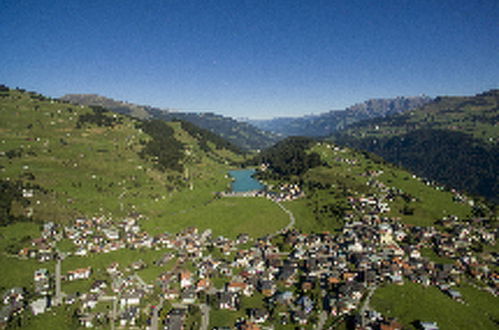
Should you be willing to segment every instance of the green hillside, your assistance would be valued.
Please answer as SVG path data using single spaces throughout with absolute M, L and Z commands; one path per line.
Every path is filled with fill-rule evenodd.
M 5 191 L 13 187 L 19 190 L 33 190 L 33 196 L 27 197 L 18 196 L 11 202 L 9 214 L 15 217 L 27 217 L 37 220 L 49 220 L 63 222 L 80 215 L 87 216 L 101 214 L 118 217 L 137 212 L 149 218 L 158 216 L 169 202 L 177 197 L 179 191 L 187 190 L 192 185 L 202 192 L 223 190 L 228 181 L 221 178 L 229 163 L 242 159 L 239 154 L 212 144 L 211 140 L 192 135 L 181 128 L 182 123 L 144 122 L 108 112 L 98 107 L 92 108 L 76 106 L 45 98 L 34 93 L 4 89 L 0 95 L 2 151 L 0 161 L 2 183 Z
M 471 217 L 472 211 L 470 205 L 456 200 L 454 194 L 439 187 L 432 185 L 404 170 L 396 167 L 371 154 L 358 152 L 348 148 L 343 148 L 326 143 L 303 138 L 288 138 L 273 148 L 256 157 L 257 161 L 263 159 L 270 165 L 269 169 L 259 174 L 260 178 L 276 185 L 286 182 L 297 182 L 304 190 L 306 197 L 285 203 L 297 215 L 297 227 L 307 232 L 328 231 L 342 228 L 344 216 L 361 213 L 352 209 L 350 199 L 355 198 L 379 196 L 389 205 L 387 215 L 401 219 L 404 223 L 421 226 L 432 226 L 443 217 L 453 215 L 463 218 Z M 309 161 L 319 157 L 319 161 Z M 288 165 L 283 171 L 283 163 Z
M 248 204 L 247 199 L 234 199 L 230 203 L 217 199 L 215 193 L 226 190 L 229 183 L 227 171 L 245 158 L 236 147 L 208 131 L 199 128 L 187 122 L 139 121 L 133 118 L 112 113 L 98 107 L 77 106 L 46 98 L 34 93 L 4 88 L 0 97 L 2 150 L 0 161 L 2 196 L 2 224 L 23 221 L 70 223 L 77 217 L 104 216 L 116 219 L 136 214 L 147 220 L 143 227 L 152 234 L 159 234 L 166 231 L 179 231 L 190 226 L 213 229 L 219 235 L 235 236 L 240 232 L 247 232 L 257 237 L 278 229 L 287 223 L 287 216 L 274 205 L 264 200 Z M 276 221 L 274 226 L 260 226 L 248 225 L 256 213 L 246 213 L 259 208 L 267 209 Z M 198 222 L 196 217 L 208 213 L 213 215 L 210 220 Z
M 338 143 L 373 152 L 396 164 L 401 165 L 420 175 L 457 189 L 485 197 L 496 203 L 499 195 L 499 183 L 496 176 L 499 171 L 499 128 L 497 124 L 499 117 L 499 90 L 491 91 L 470 97 L 439 97 L 433 102 L 423 107 L 407 113 L 361 122 L 353 125 L 331 138 Z
M 184 112 L 167 109 L 163 109 L 147 106 L 136 105 L 131 103 L 114 100 L 106 97 L 92 94 L 67 94 L 60 99 L 77 104 L 88 105 L 99 105 L 118 113 L 124 114 L 143 119 L 146 118 L 154 118 L 169 121 L 178 120 L 191 123 L 218 135 L 224 139 L 244 150 L 255 150 L 267 148 L 279 140 L 278 136 L 272 133 L 257 128 L 247 123 L 237 121 L 229 117 L 226 117 L 212 113 L 206 113 Z

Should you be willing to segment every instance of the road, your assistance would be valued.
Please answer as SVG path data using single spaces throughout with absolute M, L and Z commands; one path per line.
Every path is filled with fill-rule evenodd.
M 147 292 L 149 291 L 149 288 L 146 282 L 136 273 L 135 273 L 131 276 L 136 279 L 142 287 L 143 290 Z
M 199 307 L 202 315 L 201 320 L 200 330 L 208 330 L 209 324 L 209 316 L 210 308 L 208 305 L 204 304 L 199 304 Z
M 322 311 L 319 316 L 319 319 L 317 325 L 316 324 L 315 329 L 320 330 L 322 330 L 324 326 L 326 321 L 327 321 L 327 313 L 326 311 Z
M 370 308 L 370 300 L 377 287 L 378 286 L 374 285 L 368 289 L 368 293 L 364 302 L 359 312 L 360 312 L 362 323 L 362 328 L 366 327 L 365 326 L 365 314 L 366 310 Z
M 276 201 L 274 202 L 287 214 L 288 214 L 290 221 L 287 226 L 278 231 L 271 235 L 270 234 L 271 237 L 276 236 L 281 233 L 289 230 L 293 227 L 295 226 L 296 221 L 294 216 L 292 212 L 285 208 L 280 202 Z
M 162 307 L 164 302 L 164 298 L 162 297 L 161 296 L 159 304 L 154 308 L 153 313 L 151 320 L 151 330 L 158 330 L 158 314 Z
M 111 319 L 110 324 L 111 322 L 111 329 L 113 330 L 115 329 L 115 325 L 117 318 L 117 307 L 118 297 L 114 296 L 100 296 L 98 299 L 98 301 L 111 301 L 113 302 L 113 306 Z

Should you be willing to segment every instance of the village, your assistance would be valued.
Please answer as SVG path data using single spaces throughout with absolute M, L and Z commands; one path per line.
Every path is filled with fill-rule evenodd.
M 346 216 L 344 227 L 339 232 L 306 234 L 289 227 L 275 235 L 254 239 L 243 233 L 235 239 L 213 236 L 211 230 L 200 231 L 193 227 L 176 234 L 165 233 L 154 237 L 141 230 L 140 221 L 145 221 L 137 214 L 119 221 L 99 217 L 76 219 L 72 225 L 63 227 L 52 223 L 45 223 L 41 236 L 19 251 L 18 258 L 37 259 L 41 267 L 33 273 L 34 293 L 18 287 L 11 288 L 3 295 L 0 321 L 4 326 L 19 313 L 42 314 L 59 305 L 77 306 L 76 318 L 82 327 L 124 327 L 183 329 L 194 307 L 201 315 L 197 328 L 208 329 L 211 313 L 220 310 L 232 311 L 240 315 L 232 326 L 241 329 L 272 329 L 276 325 L 294 324 L 298 326 L 322 328 L 327 320 L 343 321 L 347 318 L 357 326 L 366 329 L 401 329 L 400 323 L 384 316 L 369 305 L 369 299 L 375 289 L 388 283 L 402 284 L 407 281 L 438 288 L 451 299 L 466 304 L 457 286 L 466 279 L 473 279 L 494 296 L 499 295 L 499 275 L 492 271 L 493 258 L 479 258 L 475 247 L 481 244 L 494 244 L 498 229 L 490 228 L 486 218 L 474 218 L 466 221 L 450 215 L 439 220 L 439 228 L 408 225 L 385 215 L 390 210 L 389 203 L 400 191 L 386 186 L 376 179 L 375 172 L 368 184 L 378 187 L 380 194 L 373 196 L 353 196 L 347 199 L 354 211 Z M 60 265 L 69 257 L 84 260 L 90 255 L 111 253 L 123 249 L 147 251 L 165 251 L 160 258 L 150 265 L 139 258 L 126 263 L 112 262 L 105 267 L 106 277 L 95 277 L 93 272 L 102 271 L 91 267 L 74 268 L 62 274 Z M 90 291 L 76 294 L 64 294 L 61 283 L 92 280 Z M 153 283 L 147 283 L 137 274 L 137 270 L 153 267 L 165 267 Z M 269 196 L 279 201 L 300 195 L 299 187 L 291 185 L 282 188 L 282 194 Z M 55 247 L 61 239 L 69 239 L 75 247 L 73 253 L 62 253 Z M 452 262 L 438 263 L 423 255 L 424 249 Z M 438 324 L 432 320 L 421 320 L 422 329 L 438 329 Z M 96 306 L 102 302 L 112 302 L 112 309 L 98 312 Z M 258 309 L 244 304 L 247 299 L 257 297 L 260 301 Z M 56 260 L 55 271 L 43 267 L 43 263 Z

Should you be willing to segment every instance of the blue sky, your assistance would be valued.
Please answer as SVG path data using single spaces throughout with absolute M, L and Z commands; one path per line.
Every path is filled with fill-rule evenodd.
M 235 117 L 266 118 L 277 116 L 295 116 L 343 108 L 369 98 L 417 95 L 468 95 L 499 87 L 499 1 L 459 0 L 322 1 L 316 0 L 192 1 L 188 0 L 136 1 L 121 0 L 45 1 L 0 0 L 0 82 L 11 87 L 19 87 L 56 97 L 69 93 L 94 93 L 130 102 L 189 111 L 208 111 Z

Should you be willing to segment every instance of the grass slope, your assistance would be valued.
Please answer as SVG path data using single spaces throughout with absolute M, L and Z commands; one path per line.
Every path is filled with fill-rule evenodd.
M 169 121 L 176 120 L 181 120 L 186 121 L 210 131 L 218 135 L 242 149 L 249 150 L 253 150 L 262 149 L 270 146 L 279 140 L 278 136 L 272 133 L 258 129 L 254 126 L 244 122 L 239 122 L 229 117 L 226 117 L 212 113 L 194 113 L 171 111 L 145 106 L 137 105 L 115 100 L 101 96 L 89 94 L 70 94 L 62 97 L 61 99 L 79 104 L 88 105 L 99 105 L 118 113 L 127 114 L 139 118 L 155 118 Z
M 284 204 L 294 213 L 296 220 L 296 227 L 306 232 L 333 231 L 342 227 L 342 217 L 328 210 L 347 208 L 347 196 L 358 197 L 368 195 L 377 196 L 378 190 L 368 185 L 370 178 L 366 175 L 369 171 L 381 173 L 376 179 L 389 187 L 397 189 L 411 197 L 415 201 L 407 201 L 398 197 L 389 203 L 391 210 L 386 215 L 400 218 L 405 223 L 422 226 L 432 226 L 438 220 L 445 216 L 455 215 L 463 219 L 471 216 L 471 208 L 468 204 L 455 202 L 451 193 L 426 184 L 406 171 L 388 164 L 372 155 L 355 151 L 347 148 L 335 148 L 325 143 L 318 143 L 308 151 L 318 153 L 325 165 L 308 170 L 301 179 L 305 190 L 305 198 L 291 201 Z M 413 208 L 413 214 L 405 214 L 404 207 Z
M 145 160 L 138 156 L 144 144 L 152 138 L 137 128 L 137 120 L 110 113 L 103 113 L 105 117 L 116 122 L 110 126 L 100 126 L 88 123 L 78 124 L 80 117 L 93 114 L 91 108 L 63 103 L 19 90 L 1 91 L 0 104 L 0 179 L 13 181 L 18 180 L 43 187 L 44 191 L 35 190 L 28 207 L 13 207 L 13 212 L 23 215 L 31 211 L 33 219 L 66 223 L 78 216 L 105 215 L 116 219 L 137 211 L 151 221 L 167 222 L 171 213 L 204 204 L 212 200 L 216 191 L 224 191 L 230 180 L 225 176 L 230 164 L 242 160 L 241 156 L 227 149 L 212 147 L 207 150 L 205 141 L 202 146 L 196 137 L 183 130 L 180 123 L 167 123 L 174 131 L 174 137 L 184 145 L 185 156 L 182 162 L 184 173 L 167 170 L 163 172 L 156 169 L 154 160 Z
M 465 304 L 455 301 L 434 287 L 426 287 L 412 283 L 407 283 L 402 286 L 390 285 L 380 288 L 376 291 L 371 301 L 371 305 L 377 310 L 391 317 L 395 317 L 403 323 L 409 329 L 414 328 L 414 321 L 436 321 L 441 330 L 452 329 L 496 329 L 497 325 L 493 323 L 499 321 L 499 313 L 497 307 L 499 303 L 499 298 L 495 298 L 487 292 L 480 291 L 469 286 L 458 288 L 462 293 L 464 298 Z

